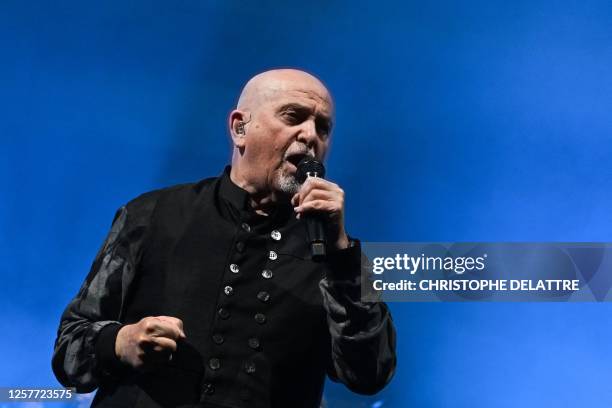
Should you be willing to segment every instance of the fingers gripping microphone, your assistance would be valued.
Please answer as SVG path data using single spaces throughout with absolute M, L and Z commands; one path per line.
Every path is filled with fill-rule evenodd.
M 306 223 L 312 258 L 315 261 L 321 261 L 325 259 L 326 255 L 326 241 L 325 224 L 321 214 L 311 214 L 304 214 L 304 219 Z M 322 163 L 310 156 L 305 156 L 299 163 L 297 167 L 296 178 L 301 185 L 308 177 L 315 177 L 324 178 L 325 174 L 325 169 Z

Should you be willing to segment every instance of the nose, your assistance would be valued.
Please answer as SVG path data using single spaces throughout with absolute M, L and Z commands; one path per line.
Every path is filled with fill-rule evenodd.
M 314 120 L 307 120 L 302 123 L 302 128 L 298 135 L 297 140 L 305 144 L 310 148 L 316 146 L 316 142 L 318 137 Z

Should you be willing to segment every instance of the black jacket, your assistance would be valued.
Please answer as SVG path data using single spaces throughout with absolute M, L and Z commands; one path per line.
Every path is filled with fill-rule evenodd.
M 379 391 L 390 380 L 395 368 L 395 334 L 390 314 L 384 303 L 364 303 L 360 301 L 361 250 L 356 240 L 351 248 L 331 253 L 325 263 L 312 262 L 309 255 L 303 222 L 295 219 L 291 206 L 281 207 L 270 217 L 259 216 L 250 209 L 248 193 L 231 183 L 228 167 L 221 177 L 146 193 L 118 210 L 111 230 L 83 285 L 62 316 L 53 358 L 53 370 L 62 384 L 87 393 L 99 387 L 93 406 L 157 407 L 194 406 L 227 407 L 318 407 L 326 373 L 358 393 L 372 394 Z M 137 372 L 119 362 L 114 353 L 115 338 L 122 325 L 135 323 L 145 316 L 167 315 L 182 318 L 187 339 L 181 341 L 171 361 L 147 372 Z

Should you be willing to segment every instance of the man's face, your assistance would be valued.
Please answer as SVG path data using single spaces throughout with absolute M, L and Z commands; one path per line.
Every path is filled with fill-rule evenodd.
M 312 155 L 322 162 L 328 150 L 332 124 L 333 107 L 329 93 L 321 84 L 314 80 L 302 81 L 293 81 L 285 80 L 276 82 L 263 92 L 260 104 L 253 109 L 246 134 L 243 161 L 248 167 L 251 179 L 260 188 L 284 193 L 290 195 L 298 191 L 299 185 L 295 177 L 298 162 L 306 155 Z

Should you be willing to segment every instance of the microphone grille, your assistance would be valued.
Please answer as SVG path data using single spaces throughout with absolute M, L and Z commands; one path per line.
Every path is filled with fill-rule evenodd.
M 303 183 L 305 181 L 309 174 L 320 178 L 324 178 L 325 174 L 325 169 L 322 163 L 317 160 L 311 156 L 306 156 L 298 163 L 297 168 L 296 177 L 299 183 Z

